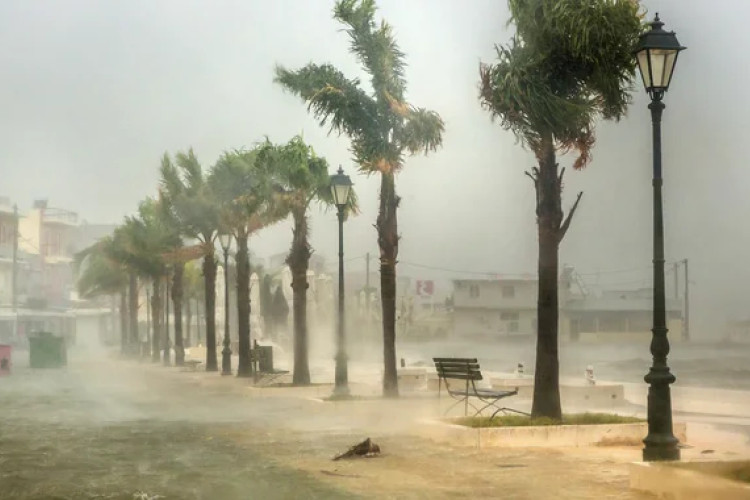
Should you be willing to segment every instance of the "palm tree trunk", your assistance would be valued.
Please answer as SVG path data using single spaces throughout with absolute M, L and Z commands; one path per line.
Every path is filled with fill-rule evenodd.
M 559 388 L 558 329 L 558 253 L 561 236 L 560 231 L 563 215 L 561 205 L 561 192 L 554 147 L 552 139 L 546 139 L 543 143 L 539 163 L 539 172 L 536 180 L 537 202 L 538 243 L 539 247 L 538 272 L 537 349 L 532 413 L 532 417 L 545 417 L 560 420 L 562 416 Z
M 378 242 L 380 250 L 380 266 L 382 317 L 384 346 L 384 363 L 383 396 L 388 397 L 399 397 L 396 359 L 395 340 L 396 336 L 395 325 L 396 301 L 396 265 L 398 253 L 398 244 L 399 238 L 397 224 L 397 211 L 399 199 L 395 191 L 395 180 L 393 172 L 383 172 L 381 176 L 380 209 L 377 220 Z
M 154 279 L 151 300 L 151 312 L 152 336 L 151 340 L 152 348 L 151 353 L 153 362 L 157 362 L 160 360 L 162 312 L 160 279 Z
M 308 240 L 308 223 L 304 208 L 293 211 L 294 226 L 293 231 L 293 239 L 291 249 L 286 261 L 290 268 L 292 276 L 293 302 L 294 356 L 293 385 L 309 385 L 311 381 L 309 368 L 308 355 L 307 311 L 306 304 L 308 284 L 307 279 L 307 274 L 311 252 Z
M 137 346 L 139 345 L 138 320 L 138 280 L 136 274 L 131 272 L 129 275 L 129 328 L 129 351 L 132 355 L 138 352 Z
M 175 360 L 176 367 L 184 364 L 185 355 L 183 338 L 182 323 L 183 289 L 184 263 L 176 263 L 174 269 L 172 283 L 172 295 L 174 323 L 174 338 Z
M 213 250 L 203 258 L 203 269 L 205 296 L 205 313 L 206 327 L 205 331 L 206 345 L 206 371 L 218 371 L 215 326 L 215 294 L 217 266 Z
M 145 288 L 146 296 L 146 329 L 145 342 L 140 344 L 141 357 L 147 358 L 150 357 L 150 345 L 152 337 L 153 337 L 151 320 L 152 316 L 151 309 L 151 296 L 148 287 Z
M 243 227 L 239 232 L 237 240 L 236 267 L 237 304 L 238 320 L 238 342 L 239 354 L 237 377 L 248 377 L 252 375 L 252 371 L 250 335 L 250 290 L 249 286 L 250 278 L 248 244 L 248 236 L 246 231 Z
M 127 302 L 128 298 L 127 291 L 127 287 L 120 292 L 120 300 L 119 311 L 120 325 L 121 347 L 121 354 L 123 355 L 127 354 L 128 344 L 128 315 Z
M 200 344 L 204 342 L 204 337 L 202 333 L 201 326 L 201 319 L 200 300 L 196 297 L 195 303 L 196 309 L 195 307 L 196 313 L 196 328 L 197 342 Z
M 192 346 L 192 339 L 191 335 L 192 331 L 192 302 L 190 296 L 184 300 L 185 308 L 185 332 L 184 347 L 188 348 Z
M 171 357 L 170 350 L 171 352 L 170 337 L 170 323 L 169 319 L 170 315 L 169 307 L 170 295 L 170 284 L 169 275 L 167 274 L 164 280 L 165 284 L 164 297 L 164 315 L 163 344 L 163 362 L 166 367 L 171 365 Z

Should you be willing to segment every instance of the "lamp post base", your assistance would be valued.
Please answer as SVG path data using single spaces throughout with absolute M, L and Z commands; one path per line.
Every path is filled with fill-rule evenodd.
M 644 443 L 647 445 L 643 450 L 642 454 L 644 462 L 657 461 L 676 461 L 680 460 L 680 450 L 677 446 L 677 440 L 673 438 L 675 442 L 671 443 L 665 443 L 661 445 L 657 445 L 652 443 Z
M 676 382 L 668 367 L 659 365 L 652 367 L 644 379 L 649 385 L 647 401 L 648 423 L 648 435 L 644 438 L 643 461 L 668 461 L 680 459 L 679 440 L 675 437 L 673 432 L 670 384 Z M 655 338 L 659 346 L 659 340 L 666 342 L 666 331 Z

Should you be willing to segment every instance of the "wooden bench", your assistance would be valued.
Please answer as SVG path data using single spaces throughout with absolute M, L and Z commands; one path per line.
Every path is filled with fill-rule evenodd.
M 477 358 L 433 358 L 438 376 L 438 397 L 440 398 L 442 384 L 445 384 L 446 393 L 457 401 L 445 411 L 445 415 L 453 408 L 463 402 L 465 407 L 465 416 L 468 416 L 468 407 L 471 406 L 475 411 L 474 417 L 481 414 L 485 409 L 492 407 L 496 410 L 490 415 L 490 420 L 500 412 L 504 413 L 511 412 L 525 415 L 529 414 L 510 408 L 497 406 L 497 402 L 501 399 L 519 394 L 518 389 L 503 391 L 476 387 L 476 382 L 483 379 Z M 471 397 L 479 400 L 483 406 L 479 408 L 470 401 Z M 461 381 L 461 383 L 455 383 L 451 386 L 448 380 Z

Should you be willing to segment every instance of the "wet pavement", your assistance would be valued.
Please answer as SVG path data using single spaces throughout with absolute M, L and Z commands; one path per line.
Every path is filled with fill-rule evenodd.
M 13 376 L 0 379 L 0 499 L 220 499 L 375 498 L 504 498 L 633 499 L 648 498 L 628 489 L 628 462 L 640 459 L 640 448 L 514 449 L 453 447 L 418 438 L 412 430 L 421 418 L 433 418 L 442 414 L 434 398 L 403 398 L 397 401 L 372 398 L 334 403 L 323 401 L 333 387 L 324 384 L 306 388 L 256 388 L 246 380 L 202 372 L 187 372 L 154 364 L 117 360 L 105 352 L 86 356 L 72 352 L 67 370 L 32 371 L 23 366 L 23 352 L 18 352 Z M 332 462 L 331 457 L 369 436 L 384 449 L 379 458 Z M 367 387 L 351 383 L 355 395 L 377 387 L 377 374 Z
M 3 410 L 0 419 L 0 499 L 152 499 L 349 498 L 353 496 L 309 476 L 306 472 L 291 469 L 273 458 L 274 439 L 264 429 L 270 421 L 262 415 L 280 414 L 296 403 L 275 398 L 265 401 L 266 411 L 247 411 L 246 402 L 223 392 L 204 391 L 197 397 L 189 385 L 175 383 L 159 374 L 157 367 L 112 361 L 89 361 L 73 358 L 68 369 L 31 371 L 17 364 L 12 376 L 0 380 L 0 400 Z M 230 437 L 239 432 L 253 438 L 240 446 Z

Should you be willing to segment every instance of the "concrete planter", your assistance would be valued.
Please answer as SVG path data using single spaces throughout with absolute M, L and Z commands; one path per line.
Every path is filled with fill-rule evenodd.
M 524 447 L 570 447 L 593 446 L 623 446 L 640 445 L 647 434 L 647 423 L 575 425 L 471 428 L 441 420 L 423 420 L 420 426 L 420 432 L 423 436 L 439 442 L 448 442 L 455 445 L 464 446 L 509 447 L 513 448 Z M 674 433 L 681 443 L 686 443 L 686 425 L 682 423 L 674 423 Z
M 750 467 L 749 463 L 733 462 L 657 463 L 634 463 L 630 465 L 630 488 L 648 492 L 660 498 L 667 498 L 673 500 L 700 500 L 731 499 L 735 500 L 750 499 L 750 484 L 722 477 L 722 475 L 737 467 Z
M 577 408 L 611 408 L 622 405 L 625 401 L 624 394 L 624 386 L 620 384 L 574 385 L 560 384 L 560 391 L 561 398 L 565 406 L 573 406 Z M 534 380 L 530 377 L 519 378 L 493 377 L 491 381 L 492 388 L 500 390 L 511 390 L 518 387 L 519 397 L 529 399 L 533 398 Z

